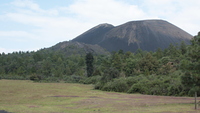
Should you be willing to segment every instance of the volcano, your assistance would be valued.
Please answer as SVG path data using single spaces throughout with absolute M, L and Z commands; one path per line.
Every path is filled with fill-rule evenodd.
M 102 47 L 111 52 L 112 51 L 116 51 L 120 50 L 127 51 L 135 52 L 136 50 L 141 49 L 147 51 L 155 51 L 159 48 L 163 49 L 167 48 L 170 44 L 178 44 L 182 42 L 183 40 L 186 44 L 190 44 L 190 41 L 192 37 L 193 36 L 178 27 L 166 21 L 162 20 L 143 20 L 141 21 L 132 21 L 118 26 L 114 26 L 110 24 L 104 23 L 106 24 L 101 24 L 94 27 L 85 32 L 72 40 L 74 42 L 79 42 L 87 44 L 91 44 L 95 45 L 96 44 Z

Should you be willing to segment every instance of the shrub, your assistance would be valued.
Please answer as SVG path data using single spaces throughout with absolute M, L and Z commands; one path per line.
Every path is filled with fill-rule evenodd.
M 168 94 L 166 95 L 173 96 L 171 95 L 178 96 L 183 96 L 184 92 L 183 94 L 183 87 L 180 83 L 179 85 L 175 86 L 177 85 L 172 85 L 168 87 Z
M 111 86 L 112 82 L 108 82 L 106 83 L 105 83 L 101 89 L 101 90 L 106 91 L 112 91 L 112 84 Z
M 126 78 L 126 82 L 128 86 L 129 87 L 130 87 L 134 84 L 138 83 L 140 80 L 140 76 L 135 76 L 137 77 L 130 77 Z
M 146 93 L 148 89 L 147 88 L 143 83 L 139 82 L 137 83 L 132 85 L 131 88 L 126 92 L 129 93 L 137 93 L 146 94 Z
M 101 90 L 103 88 L 104 84 L 105 83 L 99 82 L 97 82 L 94 87 L 94 89 L 100 89 Z
M 70 76 L 66 76 L 62 79 L 66 82 L 73 83 L 79 83 L 83 78 L 83 77 L 76 75 L 72 75 Z
M 35 81 L 40 81 L 41 80 L 41 76 L 34 74 L 30 76 L 30 80 Z
M 25 80 L 30 79 L 26 77 L 28 76 L 24 76 L 14 75 L 8 75 L 4 74 L 6 75 L 0 75 L 0 78 L 3 79 L 17 80 Z
M 43 78 L 42 82 L 52 82 L 56 83 L 60 82 L 60 79 L 57 77 L 48 77 L 44 79 Z
M 126 92 L 128 88 L 128 86 L 125 79 L 123 78 L 118 78 L 120 79 L 115 79 L 113 82 L 112 87 L 113 85 L 113 90 L 117 92 Z
M 102 90 L 107 91 L 123 92 L 126 92 L 128 88 L 128 86 L 125 80 L 125 78 L 121 78 L 117 79 L 114 79 L 114 81 L 108 82 L 106 83 L 102 89 Z
M 106 82 L 107 82 L 119 77 L 120 76 L 120 72 L 115 68 L 111 67 L 112 68 L 105 69 L 103 75 L 103 76 L 101 80 L 101 81 Z
M 99 81 L 101 80 L 101 76 L 94 76 L 87 78 L 82 82 L 85 84 L 95 84 Z

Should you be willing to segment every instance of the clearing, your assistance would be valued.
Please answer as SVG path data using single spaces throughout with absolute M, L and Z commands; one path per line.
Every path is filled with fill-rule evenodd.
M 136 94 L 129 94 L 112 92 L 108 92 L 93 90 L 93 85 L 89 85 L 66 83 L 36 83 L 31 81 L 19 80 L 0 80 L 0 110 L 4 110 L 9 112 L 20 113 L 114 113 L 154 113 L 156 112 L 161 113 L 196 113 L 200 112 L 200 110 L 194 110 L 194 99 L 191 97 L 184 97 L 162 96 L 156 96 Z

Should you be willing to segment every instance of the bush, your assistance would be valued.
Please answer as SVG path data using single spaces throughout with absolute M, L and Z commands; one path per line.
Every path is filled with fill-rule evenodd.
M 148 89 L 143 83 L 139 82 L 137 83 L 132 85 L 131 88 L 126 92 L 129 93 L 137 93 L 146 94 L 146 93 Z
M 17 80 L 25 80 L 30 79 L 26 77 L 28 76 L 23 77 L 25 76 L 13 75 L 0 75 L 0 78 L 3 79 Z
M 107 91 L 123 92 L 126 92 L 128 88 L 128 86 L 125 80 L 125 78 L 121 78 L 117 79 L 114 79 L 114 81 L 108 82 L 106 83 L 102 89 L 102 90 Z
M 174 85 L 170 85 L 172 86 L 168 87 L 168 94 L 166 95 L 171 96 L 173 95 L 174 96 L 183 96 L 184 95 L 183 90 L 183 86 L 181 85 L 176 85 L 178 86 Z
M 60 82 L 60 79 L 57 77 L 48 77 L 44 79 L 43 78 L 42 82 L 49 82 L 52 83 L 50 82 L 56 83 Z
M 82 82 L 85 84 L 95 84 L 99 81 L 101 80 L 101 76 L 94 76 L 87 78 Z
M 165 79 L 164 81 L 162 77 L 159 77 L 161 78 L 154 76 L 156 75 L 150 75 L 146 77 L 142 77 L 142 80 L 140 76 L 140 81 L 137 83 L 133 84 L 129 90 L 128 89 L 128 93 L 139 93 L 143 94 L 158 95 L 166 95 L 168 92 L 167 88 L 169 85 L 169 80 L 168 83 L 165 83 Z
M 94 89 L 99 89 L 100 91 L 103 87 L 104 85 L 105 84 L 101 82 L 97 82 L 94 87 Z
M 39 81 L 43 78 L 39 75 L 34 74 L 30 76 L 30 80 L 35 81 Z
M 130 87 L 134 84 L 135 84 L 142 80 L 144 78 L 141 76 L 137 76 L 133 77 L 130 77 L 126 78 L 127 85 Z
M 101 80 L 101 81 L 106 82 L 107 82 L 119 77 L 120 76 L 120 72 L 115 68 L 111 67 L 112 68 L 105 69 L 103 75 L 103 76 Z
M 73 83 L 79 83 L 84 77 L 76 75 L 72 75 L 70 76 L 66 76 L 62 79 L 66 82 Z
M 111 83 L 112 85 L 112 82 L 108 82 L 106 83 L 105 83 L 101 89 L 101 90 L 106 91 L 112 91 L 112 88 L 113 90 Z

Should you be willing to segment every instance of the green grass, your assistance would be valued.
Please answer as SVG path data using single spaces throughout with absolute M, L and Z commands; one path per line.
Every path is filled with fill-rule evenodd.
M 68 83 L 36 83 L 31 81 L 19 80 L 0 80 L 0 110 L 5 110 L 10 112 L 19 113 L 102 113 L 114 113 L 112 112 L 119 113 L 144 113 L 167 112 L 171 113 L 180 112 L 195 112 L 193 102 L 193 98 L 187 97 L 174 97 L 156 96 L 152 96 L 136 94 L 130 94 L 111 92 L 106 92 L 95 90 L 93 90 L 93 85 L 74 84 Z

